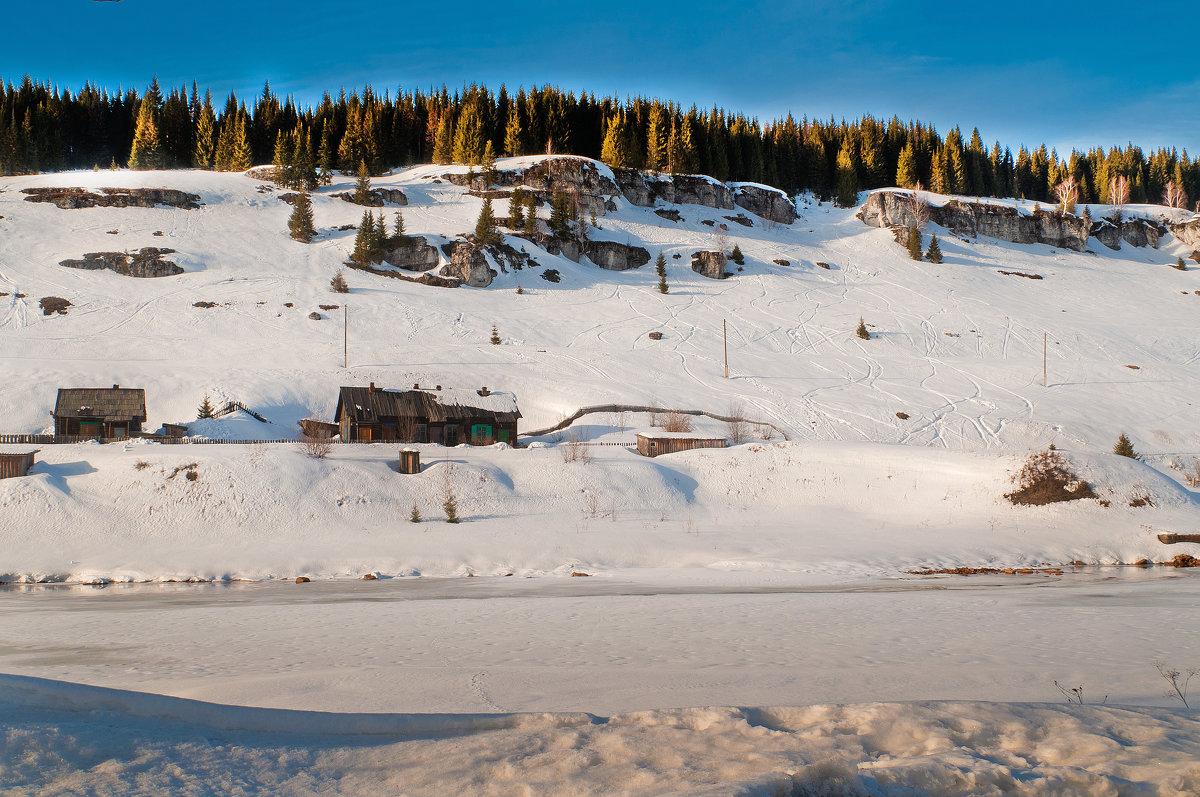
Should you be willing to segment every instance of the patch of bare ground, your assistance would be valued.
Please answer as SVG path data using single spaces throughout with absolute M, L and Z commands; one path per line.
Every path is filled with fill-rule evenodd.
M 1090 485 L 1075 474 L 1059 452 L 1050 450 L 1032 453 L 1012 480 L 1018 487 L 1012 492 L 1004 495 L 1013 505 L 1038 506 L 1061 502 L 1098 497 Z
M 909 570 L 903 572 L 908 574 L 925 576 L 930 575 L 1030 575 L 1034 574 L 1053 575 L 1063 575 L 1063 569 L 1056 567 L 1034 568 L 1002 568 L 980 567 L 957 567 L 952 568 Z

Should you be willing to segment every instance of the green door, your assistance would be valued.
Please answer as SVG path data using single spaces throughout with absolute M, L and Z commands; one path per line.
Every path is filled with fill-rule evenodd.
M 492 426 L 485 424 L 476 424 L 471 427 L 471 439 L 473 445 L 489 445 L 492 440 Z
M 79 425 L 80 435 L 86 437 L 100 437 L 101 431 L 101 424 L 98 422 L 87 422 L 81 421 Z

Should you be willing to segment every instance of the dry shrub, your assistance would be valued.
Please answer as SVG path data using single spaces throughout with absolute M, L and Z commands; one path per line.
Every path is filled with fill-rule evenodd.
M 749 425 L 744 417 L 743 410 L 743 406 L 737 402 L 731 402 L 726 416 L 732 419 L 727 421 L 728 435 L 730 442 L 734 445 L 738 445 L 746 441 L 749 436 Z
M 1188 554 L 1179 554 L 1174 559 L 1169 562 L 1163 563 L 1169 566 L 1180 568 L 1187 568 L 1200 567 L 1200 559 Z
M 141 471 L 147 469 L 150 465 L 149 461 L 143 460 L 139 460 L 135 466 L 136 470 Z
M 672 411 L 667 413 L 663 422 L 663 430 L 670 433 L 680 433 L 691 432 L 693 428 L 690 416 L 678 411 Z
M 196 470 L 192 469 L 187 471 L 185 478 L 189 481 L 196 481 L 198 478 L 198 474 Z
M 318 417 L 314 415 L 301 422 L 302 432 L 298 442 L 298 447 L 301 453 L 316 459 L 325 459 L 334 447 L 327 429 L 321 426 L 324 422 Z
M 1060 502 L 1097 497 L 1091 486 L 1076 476 L 1060 453 L 1053 451 L 1044 451 L 1031 454 L 1013 480 L 1018 489 L 1004 496 L 1014 505 L 1037 506 Z

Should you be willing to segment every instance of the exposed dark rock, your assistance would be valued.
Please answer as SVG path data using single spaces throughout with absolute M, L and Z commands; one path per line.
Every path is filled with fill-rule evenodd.
M 1038 243 L 1078 251 L 1085 251 L 1090 229 L 1086 220 L 1074 215 L 1039 209 L 1030 214 L 1020 213 L 1016 207 L 975 202 L 966 203 L 951 199 L 944 206 L 929 206 L 931 221 L 959 235 L 986 236 L 1013 243 L 1030 244 Z M 884 228 L 905 228 L 897 240 L 907 237 L 907 229 L 913 220 L 907 192 L 878 191 L 871 194 L 857 215 L 866 225 Z
M 134 188 L 99 188 L 100 193 L 94 193 L 84 188 L 24 188 L 21 192 L 27 194 L 26 201 L 52 203 L 63 209 L 72 209 L 96 207 L 138 207 L 151 208 L 161 205 L 184 209 L 199 209 L 201 196 L 173 189 Z
M 82 260 L 65 260 L 60 262 L 60 266 L 88 270 L 108 269 L 127 276 L 142 278 L 173 276 L 185 272 L 176 263 L 162 259 L 162 255 L 171 254 L 176 250 L 145 247 L 136 253 L 110 252 L 86 253 Z
M 682 175 L 646 174 L 633 169 L 613 169 L 617 184 L 626 200 L 637 206 L 650 207 L 658 200 L 675 204 L 694 204 L 715 208 L 732 210 L 734 206 L 732 194 L 726 186 L 708 177 L 697 175 Z
M 403 240 L 393 243 L 385 253 L 384 262 L 396 267 L 411 271 L 423 272 L 436 268 L 440 261 L 436 247 L 428 244 L 425 238 L 418 236 L 404 236 Z
M 781 191 L 761 186 L 743 185 L 733 185 L 733 196 L 735 204 L 764 219 L 777 223 L 790 225 L 796 220 L 795 204 Z
M 790 261 L 783 259 L 776 259 L 771 261 L 777 265 L 784 266 L 790 266 Z
M 356 230 L 357 226 L 353 224 L 345 224 L 337 227 L 336 230 L 341 231 Z
M 823 262 L 816 262 L 816 266 L 817 266 L 826 270 L 831 270 L 830 264 Z
M 216 302 L 208 301 L 197 301 L 191 306 L 198 308 L 205 309 L 209 309 L 214 308 L 218 306 Z
M 166 234 L 163 231 L 159 230 L 156 231 L 151 234 L 155 237 L 162 237 Z
M 546 269 L 539 274 L 545 280 L 552 283 L 559 283 L 561 279 L 559 271 L 556 269 Z
M 554 192 L 561 191 L 571 195 L 578 204 L 581 215 L 605 216 L 609 209 L 609 198 L 621 193 L 612 179 L 600 172 L 595 162 L 585 158 L 570 156 L 546 158 L 524 169 L 497 171 L 491 185 L 504 188 L 524 187 L 533 193 L 540 203 L 549 202 Z M 473 181 L 469 180 L 467 173 L 443 174 L 443 179 L 460 186 L 483 185 L 477 172 Z
M 652 256 L 645 248 L 609 241 L 588 241 L 584 249 L 585 254 L 595 264 L 606 270 L 622 271 L 634 268 L 638 268 L 650 262 Z
M 654 331 L 649 333 L 648 332 L 648 337 L 653 340 L 663 340 L 663 333 L 659 331 Z
M 361 204 L 365 207 L 382 207 L 389 204 L 396 206 L 407 206 L 408 202 L 406 195 L 398 189 L 378 188 L 371 188 L 368 202 Z M 331 196 L 353 204 L 360 204 L 355 201 L 354 194 L 349 192 L 341 192 Z
M 731 275 L 723 270 L 727 257 L 722 251 L 699 251 L 692 254 L 691 268 L 697 273 L 711 279 L 723 279 Z
M 505 243 L 501 243 L 490 247 L 489 251 L 500 266 L 503 271 L 507 272 L 508 268 L 518 271 L 535 264 L 530 257 L 528 253 Z
M 1121 220 L 1119 225 L 1108 219 L 1103 219 L 1093 222 L 1090 229 L 1090 234 L 1111 250 L 1119 250 L 1123 241 L 1135 247 L 1146 247 L 1158 248 L 1160 236 L 1166 232 L 1166 228 L 1142 218 L 1126 218 Z
M 321 314 L 315 311 L 309 314 L 308 317 L 311 320 L 317 320 L 315 321 L 323 320 Z
M 725 216 L 724 218 L 730 221 L 745 227 L 753 227 L 753 221 L 743 214 L 739 214 L 736 216 Z
M 491 284 L 498 272 L 491 269 L 487 261 L 484 251 L 473 243 L 465 242 L 459 242 L 454 248 L 451 257 L 451 262 L 443 269 L 443 273 L 448 276 L 457 278 L 467 285 L 473 287 L 486 287 Z
M 701 224 L 712 227 L 716 224 L 714 220 L 702 220 Z
M 1043 276 L 1039 274 L 1004 270 L 998 270 L 999 274 L 1021 277 L 1033 280 L 1042 280 Z
M 300 195 L 294 191 L 277 195 L 278 199 L 286 204 L 294 206 L 295 203 Z
M 682 217 L 678 210 L 672 209 L 655 209 L 655 214 L 663 218 L 676 222 L 682 221 Z

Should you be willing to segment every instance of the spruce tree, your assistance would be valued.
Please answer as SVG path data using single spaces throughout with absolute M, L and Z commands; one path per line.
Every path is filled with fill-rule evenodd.
M 411 509 L 409 517 L 409 521 L 413 523 L 420 523 L 422 519 L 418 506 L 414 503 Z
M 158 129 L 158 124 L 155 118 L 155 108 L 149 90 L 140 105 L 137 123 L 129 158 L 129 168 L 136 170 L 162 169 L 165 165 L 163 151 Z
M 350 292 L 350 289 L 344 277 L 343 271 L 339 270 L 331 280 L 331 289 L 336 293 L 346 294 Z
M 856 204 L 859 188 L 859 184 L 853 158 L 853 154 L 848 136 L 840 149 L 836 162 L 836 200 L 839 207 L 848 208 Z
M 735 243 L 730 256 L 732 261 L 739 266 L 744 266 L 745 261 L 744 256 L 738 244 Z
M 393 236 L 393 240 L 399 243 L 403 242 L 406 237 L 405 224 L 401 211 L 396 211 L 394 215 Z
M 371 206 L 372 200 L 370 176 L 365 161 L 360 161 L 355 188 L 353 194 L 353 202 L 361 206 Z
M 512 157 L 524 154 L 524 150 L 522 142 L 523 133 L 519 115 L 519 107 L 514 105 L 510 111 L 505 132 L 504 149 L 505 155 Z
M 868 330 L 862 317 L 860 315 L 860 321 L 856 329 L 855 333 L 858 338 L 865 340 L 869 340 L 871 337 L 869 330 Z
M 659 279 L 658 289 L 661 294 L 667 294 L 669 290 L 666 278 L 666 261 L 663 253 L 660 249 L 655 265 L 655 269 Z
M 246 114 L 239 112 L 232 144 L 232 152 L 229 167 L 230 171 L 240 172 L 248 170 L 253 164 L 253 155 L 247 135 L 246 124 Z
M 442 112 L 434 137 L 434 143 L 432 157 L 434 163 L 441 165 L 451 164 L 453 157 L 453 135 L 451 113 L 447 110 Z
M 492 142 L 489 138 L 486 142 L 481 159 L 482 171 L 482 178 L 484 181 L 484 188 L 489 191 L 496 180 L 497 171 L 495 167 L 496 158 Z
M 480 248 L 500 243 L 500 238 L 494 214 L 491 196 L 485 198 L 477 222 L 475 230 L 475 242 Z
M 1129 438 L 1122 432 L 1119 436 L 1118 440 L 1113 449 L 1113 454 L 1141 461 L 1141 456 L 1135 451 Z
M 538 231 L 537 199 L 531 192 L 527 197 L 527 209 L 525 214 L 524 227 L 524 232 L 529 235 L 535 235 Z
M 925 254 L 925 259 L 932 263 L 938 264 L 943 262 L 943 257 L 936 234 L 931 237 L 930 244 Z
M 623 123 L 620 116 L 615 116 L 609 120 L 602 145 L 600 159 L 609 165 L 618 168 L 630 166 L 629 157 Z
M 500 345 L 502 341 L 498 333 L 498 329 L 494 323 L 490 338 L 489 340 L 492 345 Z
M 322 129 L 322 134 L 317 155 L 318 179 L 321 185 L 329 185 L 332 181 L 332 176 L 335 163 L 334 156 L 335 151 L 330 139 L 330 126 L 327 122 Z
M 446 522 L 455 524 L 459 523 L 459 519 L 457 511 L 457 504 L 456 499 L 453 493 L 448 491 L 443 504 L 443 509 L 446 516 Z
M 212 419 L 215 411 L 207 393 L 206 393 L 202 402 L 198 409 L 197 419 Z
M 507 225 L 510 229 L 519 230 L 525 226 L 524 207 L 525 200 L 524 193 L 521 189 L 516 189 L 510 199 L 509 216 Z
M 477 165 L 481 162 L 484 150 L 484 143 L 482 123 L 477 103 L 473 101 L 465 104 L 455 126 L 453 150 L 453 158 L 455 162 L 473 165 Z
M 565 193 L 561 191 L 555 191 L 552 197 L 550 218 L 548 223 L 550 231 L 553 235 L 561 240 L 568 240 L 571 236 L 569 202 Z
M 369 265 L 372 261 L 374 250 L 375 225 L 374 218 L 370 210 L 364 210 L 356 235 L 354 247 L 351 257 L 352 261 L 361 265 Z
M 308 243 L 315 237 L 317 233 L 314 222 L 314 216 L 310 198 L 308 192 L 302 192 L 297 195 L 291 215 L 288 222 L 289 234 L 295 240 Z
M 916 157 L 911 139 L 900 152 L 896 174 L 896 184 L 901 187 L 912 188 L 917 184 L 918 180 Z
M 922 235 L 920 230 L 914 223 L 908 229 L 907 249 L 911 259 L 918 261 L 922 260 Z
M 193 167 L 199 169 L 211 169 L 213 165 L 214 152 L 215 146 L 214 137 L 216 122 L 211 103 L 211 95 L 206 93 L 205 101 L 200 113 L 196 124 L 195 143 L 192 159 Z

